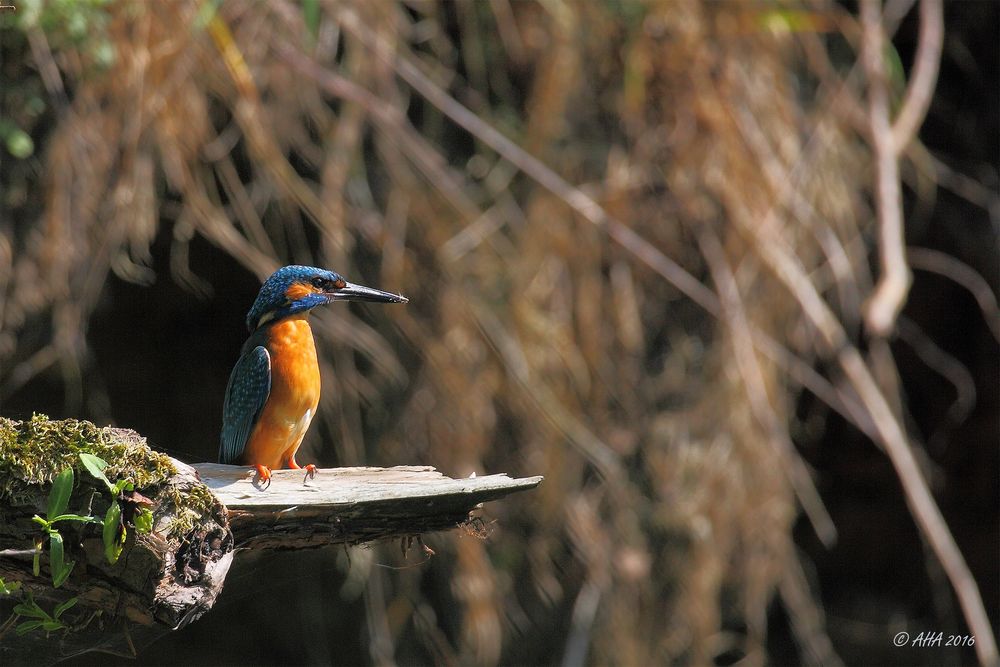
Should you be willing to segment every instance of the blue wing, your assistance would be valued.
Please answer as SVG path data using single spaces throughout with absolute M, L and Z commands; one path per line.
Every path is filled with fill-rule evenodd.
M 220 463 L 236 463 L 241 456 L 270 392 L 271 380 L 270 355 L 263 346 L 257 346 L 245 351 L 237 362 L 231 374 L 226 392 L 219 457 Z

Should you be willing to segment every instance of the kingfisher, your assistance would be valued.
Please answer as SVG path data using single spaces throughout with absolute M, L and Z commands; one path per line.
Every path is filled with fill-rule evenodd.
M 404 296 L 348 282 L 336 272 L 315 267 L 292 265 L 279 269 L 265 281 L 245 320 L 250 334 L 231 373 L 225 397 L 219 459 L 221 463 L 247 465 L 256 468 L 259 483 L 268 483 L 272 470 L 283 467 L 301 469 L 294 457 L 316 413 L 321 391 L 320 375 L 313 333 L 307 320 L 312 308 L 337 301 L 360 301 L 390 303 L 408 303 Z M 305 466 L 309 474 L 315 473 L 315 465 Z

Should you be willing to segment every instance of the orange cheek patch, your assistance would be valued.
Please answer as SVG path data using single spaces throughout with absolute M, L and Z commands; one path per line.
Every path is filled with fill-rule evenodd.
M 292 302 L 321 291 L 311 285 L 306 283 L 294 283 L 286 289 L 285 296 Z

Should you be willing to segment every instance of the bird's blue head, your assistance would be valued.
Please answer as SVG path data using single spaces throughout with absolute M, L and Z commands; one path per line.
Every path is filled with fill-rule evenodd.
M 351 283 L 335 272 L 314 267 L 291 265 L 277 270 L 264 283 L 247 317 L 248 330 L 253 331 L 262 325 L 295 314 L 305 312 L 317 306 L 342 300 L 394 303 L 407 303 L 408 299 L 399 295 Z

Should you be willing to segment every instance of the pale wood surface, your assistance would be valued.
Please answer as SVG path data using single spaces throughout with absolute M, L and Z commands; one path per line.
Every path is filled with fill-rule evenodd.
M 448 477 L 429 466 L 398 466 L 389 468 L 355 467 L 317 469 L 314 477 L 308 478 L 304 470 L 274 470 L 269 485 L 262 488 L 255 480 L 255 471 L 246 467 L 209 463 L 192 465 L 203 481 L 228 508 L 245 510 L 303 505 L 350 505 L 389 500 L 419 499 L 454 494 L 469 496 L 479 502 L 537 486 L 542 476 L 514 479 L 502 474 L 456 479 Z
M 270 485 L 262 486 L 256 481 L 254 472 L 246 467 L 207 463 L 194 465 L 201 479 L 226 506 L 237 545 L 253 548 L 298 548 L 335 543 L 356 543 L 391 537 L 402 537 L 455 527 L 469 520 L 469 512 L 482 503 L 537 486 L 543 477 L 513 479 L 504 474 L 458 479 L 449 478 L 429 466 L 400 466 L 389 468 L 355 467 L 317 470 L 315 477 L 308 480 L 304 470 L 274 470 Z

